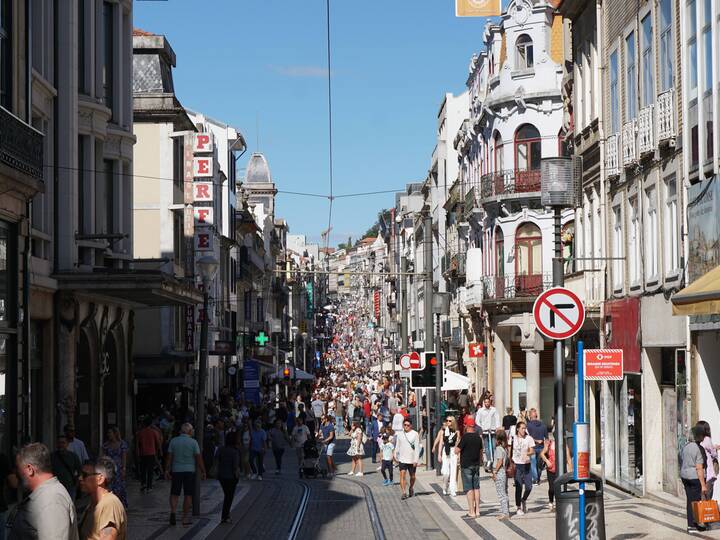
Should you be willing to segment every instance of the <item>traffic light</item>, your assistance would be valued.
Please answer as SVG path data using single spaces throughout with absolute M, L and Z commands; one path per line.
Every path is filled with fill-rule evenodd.
M 283 377 L 285 382 L 289 382 L 290 378 L 290 371 L 288 367 L 289 366 L 285 366 L 283 370 Z
M 420 370 L 413 370 L 411 373 L 411 384 L 412 388 L 436 388 L 436 376 L 437 364 L 440 363 L 440 373 L 444 370 L 443 354 L 438 355 L 434 352 L 423 352 L 424 364 L 424 368 Z

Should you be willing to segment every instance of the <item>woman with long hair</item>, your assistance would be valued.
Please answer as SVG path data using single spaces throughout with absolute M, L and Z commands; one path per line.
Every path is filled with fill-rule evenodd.
M 457 462 L 458 456 L 454 449 L 459 444 L 460 434 L 458 430 L 457 422 L 454 416 L 448 416 L 438 434 L 438 459 L 441 464 L 441 471 L 443 478 L 443 495 L 449 493 L 451 497 L 455 497 L 457 488 Z
M 555 510 L 555 500 L 554 483 L 557 477 L 555 456 L 556 450 L 554 436 L 553 432 L 549 429 L 547 437 L 544 442 L 544 446 L 540 456 L 542 460 L 546 465 L 548 486 L 548 499 L 549 497 L 548 509 L 552 511 Z
M 708 497 L 712 499 L 714 484 L 717 478 L 717 474 L 715 469 L 715 465 L 718 461 L 718 455 L 717 451 L 719 447 L 713 443 L 711 436 L 711 432 L 709 423 L 703 420 L 699 420 L 695 425 L 701 428 L 704 436 L 703 440 L 700 444 L 706 452 L 707 463 L 706 472 L 706 481 L 708 492 Z
M 509 519 L 509 499 L 507 491 L 507 481 L 506 466 L 508 461 L 507 434 L 504 428 L 500 427 L 496 430 L 494 460 L 492 468 L 492 477 L 495 484 L 497 494 L 500 505 L 500 512 L 497 517 L 501 520 L 505 519 Z
M 362 459 L 365 453 L 364 449 L 363 436 L 364 436 L 358 420 L 353 420 L 350 436 L 351 441 L 347 455 L 351 457 L 352 461 L 351 466 L 351 471 L 347 474 L 350 475 L 363 476 L 363 466 Z
M 532 490 L 532 478 L 530 466 L 530 456 L 534 454 L 535 441 L 527 432 L 527 427 L 524 421 L 518 421 L 516 428 L 516 433 L 513 439 L 512 460 L 515 465 L 515 499 L 517 510 L 517 515 L 524 515 L 527 511 L 526 502 Z
M 110 485 L 110 489 L 120 500 L 126 508 L 128 507 L 127 496 L 125 481 L 127 465 L 128 447 L 127 443 L 122 439 L 118 427 L 112 426 L 106 430 L 106 440 L 102 447 L 102 454 L 112 459 L 115 464 L 116 473 Z

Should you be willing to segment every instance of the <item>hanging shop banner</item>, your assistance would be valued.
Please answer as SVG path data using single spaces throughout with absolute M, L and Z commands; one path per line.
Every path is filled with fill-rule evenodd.
M 457 17 L 486 17 L 501 16 L 501 5 L 500 0 L 456 0 L 455 5 L 455 13 Z
M 244 395 L 246 401 L 248 401 L 258 405 L 260 404 L 260 376 L 258 363 L 254 360 L 245 360 L 243 367 Z
M 204 157 L 193 157 L 193 175 L 195 178 L 202 177 L 213 177 L 213 156 L 206 156 Z
M 185 352 L 194 352 L 195 350 L 194 342 L 195 330 L 195 306 L 190 305 L 185 307 Z
M 206 227 L 196 227 L 195 234 L 195 251 L 199 252 L 203 252 L 214 251 L 214 240 L 213 231 L 210 227 L 204 226 Z
M 209 226 L 214 224 L 214 211 L 213 207 L 194 207 L 194 220 L 196 226 Z
M 198 153 L 209 153 L 213 152 L 214 148 L 214 144 L 213 137 L 211 133 L 194 133 L 193 136 L 193 152 L 197 154 Z
M 213 182 L 195 182 L 192 184 L 193 188 L 193 202 L 213 202 Z

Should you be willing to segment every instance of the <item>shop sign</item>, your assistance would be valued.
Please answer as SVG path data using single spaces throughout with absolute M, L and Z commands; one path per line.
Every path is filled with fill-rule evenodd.
M 623 380 L 623 349 L 586 349 L 584 352 L 584 380 Z
M 194 133 L 193 136 L 193 152 L 197 154 L 198 153 L 209 153 L 213 152 L 214 146 L 213 142 L 213 137 L 211 133 Z
M 193 202 L 213 202 L 213 182 L 193 182 Z
M 216 340 L 214 344 L 214 349 L 210 353 L 211 355 L 220 356 L 230 355 L 234 355 L 236 351 L 234 342 L 230 340 Z
M 213 230 L 209 227 L 197 227 L 195 231 L 195 251 L 200 252 L 205 252 L 214 251 Z
M 196 178 L 201 177 L 199 178 L 212 177 L 213 175 L 213 157 L 193 157 L 193 176 Z
M 194 207 L 194 218 L 196 226 L 208 226 L 214 224 L 214 209 L 211 207 Z
M 484 347 L 482 343 L 468 343 L 469 353 L 469 358 L 482 358 L 484 355 Z
M 186 306 L 185 313 L 185 352 L 194 352 L 195 348 L 194 345 L 195 323 L 195 306 Z

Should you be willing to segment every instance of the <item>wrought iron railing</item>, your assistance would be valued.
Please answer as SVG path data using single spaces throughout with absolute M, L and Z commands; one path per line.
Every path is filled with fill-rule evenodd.
M 521 193 L 533 193 L 540 192 L 541 178 L 539 169 L 529 170 L 520 170 L 513 169 L 494 172 L 482 176 L 480 182 L 480 195 L 481 199 L 485 199 L 498 196 Z
M 513 274 L 501 276 L 487 276 L 483 278 L 485 299 L 494 299 L 531 298 L 536 296 L 552 286 L 552 273 L 540 273 L 538 274 Z
M 43 180 L 43 141 L 44 135 L 5 109 L 0 106 L 0 162 L 5 164 L 37 180 Z
M 657 126 L 658 142 L 662 142 L 675 139 L 675 135 L 674 93 L 672 88 L 658 95 L 656 111 L 657 115 Z

